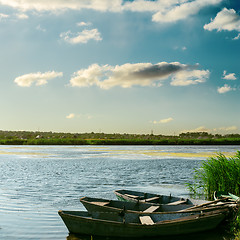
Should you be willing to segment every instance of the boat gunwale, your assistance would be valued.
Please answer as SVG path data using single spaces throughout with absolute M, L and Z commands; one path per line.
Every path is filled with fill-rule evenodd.
M 219 210 L 223 211 L 226 210 L 224 209 L 229 210 L 229 207 L 234 208 L 232 207 L 237 207 L 237 203 L 232 203 L 233 206 L 225 205 L 220 205 L 212 206 L 209 208 L 200 208 L 200 209 L 196 207 L 196 209 L 189 209 L 187 208 L 183 210 L 177 211 L 173 211 L 165 212 L 167 211 L 161 212 L 147 212 L 131 210 L 126 210 L 115 207 L 109 206 L 101 206 L 102 209 L 101 212 L 104 212 L 104 209 L 111 209 L 115 210 L 112 212 L 120 212 L 133 213 L 141 215 L 158 214 L 168 214 L 187 213 L 196 213 L 203 212 L 205 213 L 209 211 L 215 211 Z M 90 198 L 91 200 L 91 197 L 83 197 L 79 199 L 84 206 L 84 203 L 94 206 L 96 205 L 92 202 L 86 201 L 83 199 Z M 161 204 L 154 204 L 154 203 L 151 205 L 156 206 L 161 206 Z M 115 200 L 109 200 L 112 201 L 117 201 Z M 105 200 L 107 199 L 103 199 L 101 200 Z M 215 208 L 217 209 L 214 209 Z

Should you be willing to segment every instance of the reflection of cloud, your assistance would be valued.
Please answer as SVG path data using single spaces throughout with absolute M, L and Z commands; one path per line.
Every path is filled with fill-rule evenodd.
M 65 32 L 60 34 L 61 39 L 62 39 L 67 42 L 71 44 L 87 43 L 90 40 L 101 41 L 102 39 L 100 34 L 98 30 L 96 29 L 92 29 L 90 30 L 83 30 L 82 32 L 74 33 L 73 33 L 70 31 Z
M 53 79 L 57 77 L 61 77 L 63 74 L 62 72 L 48 71 L 50 72 L 41 73 L 39 72 L 35 73 L 31 73 L 27 74 L 17 77 L 14 81 L 18 86 L 25 87 L 30 87 L 35 81 L 36 86 L 44 85 L 47 84 L 48 80 L 49 80 Z
M 223 74 L 223 79 L 228 80 L 236 80 L 237 79 L 235 75 L 235 73 L 229 73 L 228 75 L 226 71 L 224 71 Z
M 199 70 L 191 70 L 197 66 L 192 66 L 175 62 L 169 63 L 165 62 L 161 62 L 156 64 L 146 63 L 140 63 L 132 64 L 128 63 L 121 65 L 112 66 L 108 65 L 100 66 L 98 64 L 94 64 L 90 66 L 86 69 L 82 69 L 74 73 L 70 81 L 70 85 L 74 87 L 86 87 L 95 85 L 101 88 L 105 89 L 109 89 L 113 87 L 118 86 L 125 88 L 131 87 L 135 85 L 144 86 L 162 86 L 159 82 L 168 78 L 172 76 L 172 85 L 186 85 L 199 83 L 205 81 L 209 74 L 209 71 Z M 188 80 L 184 82 L 184 77 Z M 180 74 L 182 71 L 182 75 Z
M 217 91 L 221 94 L 234 90 L 236 89 L 230 87 L 230 86 L 226 84 L 225 83 L 223 87 L 218 87 Z
M 172 119 L 174 118 L 170 117 L 166 119 L 162 119 L 158 121 L 154 120 L 153 123 L 154 124 L 161 124 L 168 123 L 174 120 Z
M 90 9 L 98 11 L 123 12 L 121 11 L 144 12 L 148 12 L 153 13 L 152 20 L 156 22 L 175 22 L 179 20 L 185 19 L 198 13 L 202 9 L 208 6 L 215 5 L 219 4 L 223 0 L 183 0 L 179 1 L 175 0 L 158 0 L 154 1 L 150 0 L 137 0 L 133 1 L 115 0 L 103 0 L 99 1 L 95 0 L 73 0 L 69 1 L 63 0 L 57 0 L 51 1 L 43 0 L 39 1 L 33 0 L 0 0 L 0 4 L 12 7 L 17 9 L 21 11 L 27 11 L 31 10 L 40 11 L 47 11 L 56 12 L 63 11 L 69 9 L 73 10 Z
M 229 9 L 225 8 L 217 14 L 214 20 L 213 18 L 210 23 L 205 25 L 204 24 L 204 29 L 207 30 L 211 31 L 216 29 L 217 31 L 221 31 L 225 30 L 228 31 L 232 31 L 234 30 L 240 32 L 240 17 L 236 12 L 234 9 L 227 10 Z M 236 40 L 239 38 L 238 36 L 233 39 Z

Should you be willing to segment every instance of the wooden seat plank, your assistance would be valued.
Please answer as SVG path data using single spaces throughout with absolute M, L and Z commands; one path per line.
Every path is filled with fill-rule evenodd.
M 173 202 L 166 204 L 169 205 L 178 205 L 183 204 L 187 202 L 186 200 L 181 200 Z
M 150 202 L 154 201 L 159 200 L 160 197 L 156 196 L 157 197 L 153 197 L 151 198 L 145 199 L 146 202 Z
M 143 211 L 144 212 L 150 212 L 151 213 L 157 210 L 158 208 L 159 210 L 159 206 L 150 206 L 150 207 Z
M 131 198 L 138 199 L 140 196 L 133 195 L 129 194 L 124 194 L 127 196 Z
M 150 225 L 154 224 L 154 223 L 151 217 L 149 216 L 139 216 L 139 221 L 140 219 L 141 224 Z
M 91 202 L 91 203 L 96 205 L 105 206 L 109 204 L 110 202 L 109 201 L 105 202 L 99 202 L 101 201 L 97 202 L 99 201 L 95 202 Z

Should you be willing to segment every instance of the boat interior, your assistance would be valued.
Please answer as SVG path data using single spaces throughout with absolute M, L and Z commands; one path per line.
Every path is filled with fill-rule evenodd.
M 130 198 L 134 199 L 138 201 L 142 201 L 152 203 L 165 204 L 169 204 L 177 202 L 181 203 L 185 203 L 187 204 L 191 203 L 189 199 L 185 199 L 172 196 L 171 197 L 171 193 L 169 196 L 165 195 L 159 195 L 148 193 L 134 191 L 128 190 L 119 190 L 115 191 L 116 195 L 118 193 L 126 196 Z
M 80 217 L 98 220 L 105 221 L 109 221 L 121 223 L 127 223 L 151 225 L 165 221 L 173 220 L 185 217 L 189 217 L 193 215 L 192 213 L 182 213 L 162 214 L 145 214 L 126 213 L 120 214 L 116 212 L 94 212 L 90 213 L 85 211 L 63 211 L 63 214 L 68 214 L 71 216 Z
M 96 205 L 106 209 L 107 208 L 118 210 L 118 209 L 123 210 L 137 211 L 144 212 L 152 213 L 153 212 L 171 212 L 176 211 L 183 210 L 190 207 L 190 206 L 194 206 L 192 204 L 188 204 L 187 205 L 185 201 L 178 201 L 173 204 L 174 203 L 166 204 L 160 204 L 136 202 L 128 202 L 113 200 L 99 199 L 93 198 L 85 197 L 80 200 L 84 205 L 84 202 L 88 202 L 90 204 Z

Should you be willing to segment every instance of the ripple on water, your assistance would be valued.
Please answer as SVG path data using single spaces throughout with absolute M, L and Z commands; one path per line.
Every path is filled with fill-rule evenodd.
M 186 197 L 188 193 L 185 187 L 185 183 L 191 180 L 194 168 L 198 167 L 200 162 L 198 153 L 213 151 L 218 153 L 222 148 L 225 152 L 229 149 L 225 147 L 197 147 L 151 146 L 117 146 L 97 147 L 81 146 L 77 147 L 69 146 L 38 146 L 32 147 L 26 146 L 11 146 L 0 147 L 0 177 L 1 181 L 0 190 L 0 240 L 25 240 L 52 239 L 65 240 L 68 235 L 68 231 L 58 214 L 58 210 L 83 210 L 84 208 L 79 201 L 80 197 L 86 196 L 116 199 L 112 190 L 125 188 L 140 191 L 177 195 Z M 235 148 L 231 146 L 228 151 L 232 153 Z M 171 154 L 165 157 L 160 151 Z M 184 152 L 197 154 L 184 155 Z M 183 154 L 172 154 L 175 152 Z

